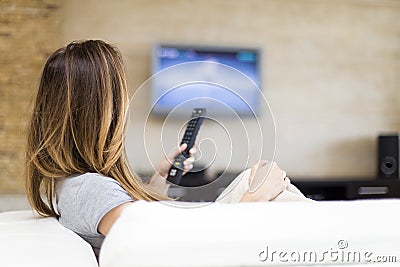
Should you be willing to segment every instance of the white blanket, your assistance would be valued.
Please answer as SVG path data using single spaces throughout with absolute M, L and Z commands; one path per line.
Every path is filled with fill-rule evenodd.
M 148 266 L 276 266 L 335 265 L 358 266 L 362 264 L 369 266 L 383 266 L 375 261 L 392 260 L 396 257 L 400 262 L 400 200 L 365 200 L 365 201 L 331 202 L 285 202 L 239 203 L 235 204 L 215 203 L 194 208 L 189 203 L 187 207 L 177 207 L 168 203 L 137 201 L 125 210 L 106 238 L 100 256 L 100 266 L 105 267 Z M 398 262 L 384 266 L 400 266 Z
M 216 201 L 220 203 L 239 203 L 245 193 L 245 192 L 249 190 L 249 178 L 251 173 L 251 169 L 246 169 L 237 176 L 229 185 L 219 196 Z M 286 189 L 281 194 L 276 197 L 274 201 L 307 201 L 312 202 L 313 200 L 307 198 L 303 195 L 299 189 L 290 183 L 289 184 Z

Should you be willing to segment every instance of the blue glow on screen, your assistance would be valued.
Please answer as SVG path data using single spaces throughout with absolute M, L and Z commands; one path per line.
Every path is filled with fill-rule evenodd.
M 215 62 L 227 65 L 243 73 L 257 85 L 255 86 L 248 86 L 236 92 L 240 97 L 233 93 L 220 87 L 210 84 L 195 84 L 187 85 L 165 94 L 164 93 L 169 89 L 168 86 L 160 86 L 152 89 L 152 101 L 157 100 L 154 110 L 157 113 L 167 113 L 179 104 L 191 99 L 198 98 L 203 98 L 198 104 L 203 106 L 215 113 L 218 113 L 219 106 L 215 102 L 205 101 L 204 98 L 213 98 L 224 103 L 240 115 L 252 115 L 253 110 L 256 114 L 259 109 L 259 103 L 260 93 L 257 87 L 261 87 L 260 71 L 259 64 L 259 52 L 253 49 L 215 48 L 195 48 L 175 46 L 168 46 L 162 45 L 155 47 L 153 72 L 155 73 L 175 65 L 195 61 L 208 61 Z M 228 78 L 232 81 L 236 79 L 243 79 L 242 75 L 235 75 Z M 182 75 L 187 75 L 183 72 Z

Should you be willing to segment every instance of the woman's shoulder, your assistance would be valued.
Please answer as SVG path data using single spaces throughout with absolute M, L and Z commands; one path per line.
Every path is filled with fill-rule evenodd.
M 132 199 L 117 180 L 97 173 L 83 173 L 85 174 L 72 175 L 58 180 L 55 185 L 55 190 L 57 201 L 59 208 L 65 205 L 69 206 L 74 199 L 78 207 L 83 203 L 94 201 L 99 198 L 114 199 Z
M 132 199 L 129 195 L 115 179 L 96 173 L 86 173 L 66 177 L 58 180 L 56 183 L 56 194 L 57 206 L 60 216 L 59 220 L 63 225 L 72 230 L 81 234 L 92 235 L 96 235 L 98 225 L 102 217 L 111 209 L 121 204 L 132 201 Z
M 98 173 L 94 173 L 88 172 L 89 173 L 77 174 L 73 175 L 62 178 L 56 181 L 56 191 L 63 191 L 67 189 L 74 191 L 80 191 L 81 189 L 86 187 L 93 188 L 105 186 L 116 185 L 120 187 L 120 184 L 114 179 L 110 177 L 105 176 Z
M 90 179 L 110 180 L 116 181 L 112 178 L 98 173 L 92 172 L 86 172 L 88 173 L 75 174 L 68 176 L 65 177 L 60 179 L 61 182 L 71 182 L 84 181 Z

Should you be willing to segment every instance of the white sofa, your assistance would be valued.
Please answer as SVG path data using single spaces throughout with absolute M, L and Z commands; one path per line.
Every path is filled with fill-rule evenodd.
M 215 203 L 198 207 L 183 206 L 177 208 L 175 203 L 163 203 L 139 201 L 125 209 L 105 240 L 100 255 L 100 263 L 102 267 L 150 266 L 154 267 L 165 266 L 199 267 L 232 266 L 357 266 L 365 265 L 369 267 L 382 266 L 377 256 L 391 256 L 396 257 L 397 262 L 384 264 L 384 266 L 400 266 L 400 200 L 362 200 L 358 201 L 312 202 L 283 202 L 243 203 L 233 204 Z M 331 253 L 337 251 L 337 255 L 360 253 L 360 259 L 337 259 L 323 252 Z M 297 260 L 297 256 L 305 253 L 319 256 L 317 261 L 313 259 Z M 276 252 L 272 261 L 272 251 Z M 268 246 L 268 259 L 266 252 Z M 290 253 L 294 253 L 292 259 Z
M 315 203 L 301 202 L 281 202 L 229 204 L 217 203 L 194 208 L 189 204 L 184 207 L 171 206 L 164 203 L 138 201 L 125 210 L 106 238 L 100 254 L 100 267 L 153 266 L 203 266 L 323 266 L 366 266 L 370 267 L 393 266 L 400 266 L 400 200 L 366 200 L 364 201 L 322 202 Z M 96 267 L 97 263 L 90 246 L 77 235 L 62 226 L 53 218 L 38 218 L 32 211 L 0 212 L 0 267 L 28 266 L 39 267 L 53 266 Z M 279 252 L 298 253 L 313 251 L 320 257 L 324 251 L 353 252 L 372 252 L 370 259 L 376 260 L 376 256 L 395 256 L 398 262 L 393 263 L 369 262 L 333 261 L 326 257 L 324 262 L 302 261 L 293 262 L 287 253 L 285 263 L 275 253 L 275 260 L 271 261 L 272 250 Z M 267 246 L 269 250 L 269 258 L 264 261 Z
M 97 267 L 98 265 L 94 254 L 89 244 L 87 243 L 77 235 L 71 231 L 65 228 L 54 218 L 44 218 L 38 217 L 32 210 L 26 210 L 22 211 L 13 211 L 0 213 L 0 267 L 28 266 L 37 267 L 55 267 Z

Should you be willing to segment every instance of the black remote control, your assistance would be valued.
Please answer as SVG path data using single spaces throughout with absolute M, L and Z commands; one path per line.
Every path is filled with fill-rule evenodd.
M 182 140 L 181 145 L 185 143 L 187 144 L 186 149 L 176 157 L 169 171 L 167 181 L 176 185 L 179 185 L 182 177 L 183 171 L 183 162 L 190 156 L 189 151 L 195 144 L 195 140 L 206 113 L 206 108 L 195 108 L 192 112 L 192 117 L 187 126 Z

